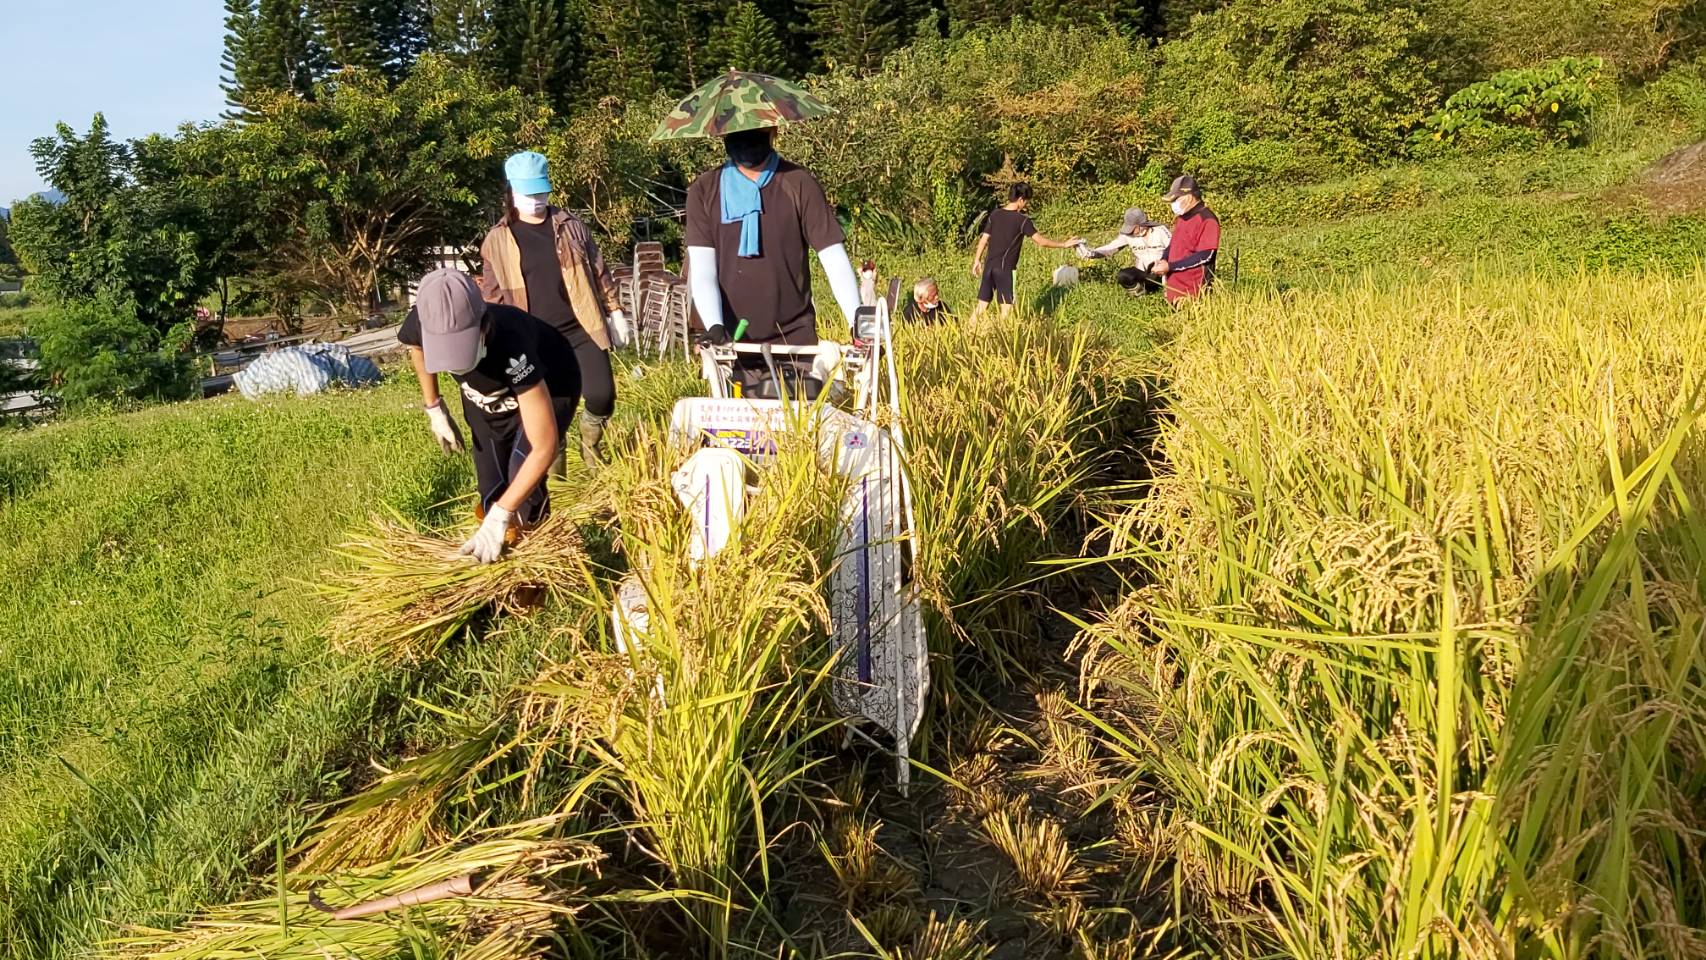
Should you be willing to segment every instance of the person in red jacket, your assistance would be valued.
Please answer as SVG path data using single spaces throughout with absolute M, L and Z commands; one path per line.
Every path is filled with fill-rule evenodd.
M 1212 283 L 1220 236 L 1220 225 L 1217 217 L 1202 200 L 1199 186 L 1192 176 L 1184 175 L 1176 178 L 1165 197 L 1177 217 L 1165 258 L 1154 265 L 1153 272 L 1165 276 L 1165 298 L 1173 305 L 1195 298 Z

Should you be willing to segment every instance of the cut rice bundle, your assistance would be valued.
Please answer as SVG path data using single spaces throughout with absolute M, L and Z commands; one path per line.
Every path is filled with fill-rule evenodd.
M 236 957 L 301 958 L 341 957 L 374 960 L 420 956 L 422 951 L 496 960 L 517 960 L 539 956 L 556 923 L 575 914 L 576 880 L 594 878 L 602 854 L 589 843 L 542 838 L 552 825 L 548 820 L 514 826 L 465 847 L 447 844 L 397 862 L 336 875 L 294 874 L 283 877 L 277 894 L 211 909 L 177 931 L 133 927 L 108 945 L 114 956 L 139 960 L 207 960 Z
M 372 654 L 389 663 L 415 662 L 432 656 L 484 612 L 523 616 L 544 602 L 561 604 L 586 595 L 591 582 L 576 514 L 560 511 L 522 535 L 497 563 L 480 564 L 457 553 L 460 542 L 425 532 L 397 516 L 375 518 L 370 534 L 343 544 L 335 553 L 351 565 L 331 573 L 315 590 L 341 608 L 328 627 L 328 636 L 339 651 Z

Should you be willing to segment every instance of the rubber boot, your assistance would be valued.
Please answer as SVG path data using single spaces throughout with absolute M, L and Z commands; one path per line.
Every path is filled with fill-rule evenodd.
M 579 422 L 580 449 L 583 462 L 589 467 L 599 467 L 604 465 L 605 461 L 601 448 L 605 427 L 609 420 L 609 416 L 599 416 L 583 410 Z

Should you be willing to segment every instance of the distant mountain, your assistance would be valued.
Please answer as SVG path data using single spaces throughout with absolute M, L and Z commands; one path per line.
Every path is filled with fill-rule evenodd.
M 63 193 L 55 189 L 51 189 L 37 192 L 33 197 L 39 197 L 57 205 L 65 202 L 66 198 Z M 0 217 L 9 217 L 10 211 L 8 207 L 0 206 Z

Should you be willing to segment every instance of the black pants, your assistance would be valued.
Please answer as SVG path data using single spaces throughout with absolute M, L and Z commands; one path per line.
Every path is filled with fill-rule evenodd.
M 1116 274 L 1116 281 L 1123 287 L 1134 292 L 1150 292 L 1161 288 L 1164 282 L 1161 276 L 1136 267 L 1130 267 L 1119 270 Z
M 463 411 L 470 433 L 479 494 L 479 504 L 482 515 L 503 496 L 532 449 L 517 413 L 494 421 L 465 400 Z M 530 526 L 544 519 L 549 513 L 549 497 L 546 483 L 541 481 L 516 512 L 516 517 L 521 526 Z M 557 440 L 559 450 L 563 448 L 566 431 L 575 414 L 579 397 L 572 395 L 552 397 L 558 435 Z
M 994 301 L 1006 305 L 1014 304 L 1014 275 L 1012 271 L 999 270 L 992 267 L 986 267 L 977 296 L 978 301 L 986 303 Z
M 601 417 L 610 417 L 614 412 L 616 400 L 616 387 L 609 352 L 598 346 L 585 331 L 577 326 L 566 338 L 574 351 L 580 372 L 580 391 L 587 413 Z

